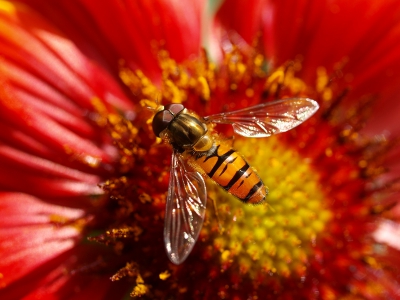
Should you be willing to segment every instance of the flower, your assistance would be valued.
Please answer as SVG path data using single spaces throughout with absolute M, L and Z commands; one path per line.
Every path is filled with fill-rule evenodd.
M 0 65 L 1 163 L 0 278 L 2 299 L 87 299 L 118 299 L 128 295 L 159 299 L 170 297 L 181 299 L 274 299 L 399 298 L 399 245 L 395 237 L 398 232 L 398 133 L 396 95 L 398 91 L 400 58 L 398 54 L 399 8 L 394 0 L 383 3 L 305 0 L 294 3 L 283 1 L 225 1 L 217 10 L 214 19 L 204 17 L 205 2 L 121 1 L 105 5 L 89 0 L 71 5 L 69 1 L 0 1 Z M 270 138 L 253 140 L 234 137 L 233 145 L 257 171 L 269 189 L 266 205 L 256 206 L 245 205 L 208 180 L 207 186 L 210 199 L 202 232 L 189 258 L 179 266 L 172 265 L 163 250 L 164 213 L 170 166 L 171 147 L 155 137 L 151 127 L 154 106 L 177 101 L 202 116 L 288 97 L 308 97 L 319 101 L 321 108 L 312 118 L 293 130 Z M 222 138 L 232 136 L 232 128 L 216 127 Z

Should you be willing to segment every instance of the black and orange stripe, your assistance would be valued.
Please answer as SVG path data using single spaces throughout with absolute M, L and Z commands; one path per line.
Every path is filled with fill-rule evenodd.
M 207 153 L 207 154 L 196 158 L 195 163 L 212 179 L 228 192 L 246 203 L 252 203 L 254 204 L 262 202 L 266 196 L 266 189 L 261 179 L 249 165 L 242 156 L 241 156 L 224 142 L 217 141 Z

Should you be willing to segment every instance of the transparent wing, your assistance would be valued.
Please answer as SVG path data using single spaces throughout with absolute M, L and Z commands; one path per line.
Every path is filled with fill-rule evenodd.
M 175 149 L 172 158 L 169 185 L 166 208 L 164 231 L 164 239 L 166 251 L 169 258 L 174 264 L 180 264 L 185 260 L 191 251 L 197 239 L 203 224 L 205 214 L 207 197 L 206 189 L 204 181 L 200 173 L 189 171 L 187 166 L 179 153 Z
M 318 110 L 319 106 L 316 101 L 306 98 L 292 98 L 262 104 L 235 111 L 212 115 L 204 118 L 206 122 L 211 122 L 225 124 L 231 124 L 235 132 L 240 135 L 247 137 L 266 137 L 283 132 L 287 131 L 297 126 L 306 120 Z

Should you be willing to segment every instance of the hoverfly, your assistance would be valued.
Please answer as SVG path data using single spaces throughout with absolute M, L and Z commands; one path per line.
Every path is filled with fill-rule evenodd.
M 213 123 L 231 124 L 235 133 L 245 137 L 266 137 L 290 130 L 303 122 L 316 112 L 319 107 L 316 101 L 306 98 L 292 98 L 265 103 L 242 109 L 213 115 L 202 118 L 195 113 L 187 109 L 181 104 L 170 104 L 161 107 L 154 117 L 152 125 L 155 135 L 162 138 L 173 147 L 168 193 L 167 195 L 164 231 L 164 239 L 166 251 L 169 258 L 174 264 L 181 264 L 187 257 L 191 251 L 198 237 L 203 224 L 206 209 L 207 193 L 203 177 L 207 176 L 213 180 L 229 193 L 246 203 L 261 203 L 267 195 L 267 190 L 260 178 L 241 155 L 231 148 L 228 142 L 222 140 L 213 130 Z

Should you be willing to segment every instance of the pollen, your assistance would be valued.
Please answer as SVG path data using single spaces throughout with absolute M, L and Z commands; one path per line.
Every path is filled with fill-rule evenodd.
M 52 214 L 54 215 L 49 215 L 49 221 L 57 227 L 70 226 L 76 229 L 77 230 L 82 231 L 83 229 L 87 224 L 87 220 L 86 220 L 83 218 L 72 220 L 60 215 L 58 215 Z
M 136 285 L 130 295 L 132 297 L 141 297 L 145 295 L 149 292 L 149 288 L 144 282 L 143 278 L 142 278 L 139 273 L 136 280 Z
M 168 271 L 165 271 L 159 274 L 159 278 L 162 280 L 164 280 L 168 279 L 171 275 Z

